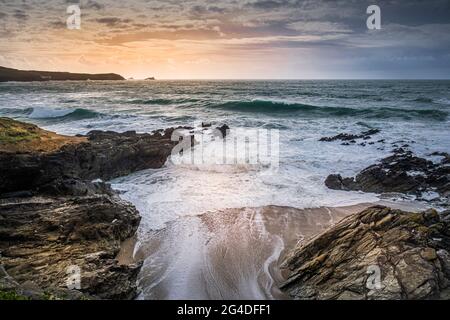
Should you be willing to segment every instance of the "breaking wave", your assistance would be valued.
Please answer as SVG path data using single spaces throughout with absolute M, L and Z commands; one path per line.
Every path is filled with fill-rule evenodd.
M 61 109 L 39 108 L 33 108 L 31 112 L 28 117 L 32 119 L 58 119 L 73 120 L 77 120 L 93 118 L 100 116 L 101 114 L 97 112 L 90 110 L 81 108 L 73 109 Z
M 321 117 L 327 116 L 332 117 L 357 117 L 377 119 L 399 118 L 405 120 L 416 119 L 424 119 L 441 121 L 446 119 L 448 115 L 446 111 L 431 109 L 404 109 L 384 107 L 372 108 L 360 108 L 360 109 L 345 107 L 337 107 L 317 106 L 299 103 L 291 103 L 260 100 L 254 100 L 250 101 L 231 101 L 216 105 L 215 108 L 232 111 L 241 112 L 264 113 L 293 113 L 306 116 Z

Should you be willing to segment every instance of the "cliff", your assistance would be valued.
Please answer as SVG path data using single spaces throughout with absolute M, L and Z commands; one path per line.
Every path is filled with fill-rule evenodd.
M 103 74 L 91 74 L 79 73 L 59 72 L 37 71 L 27 71 L 14 69 L 10 68 L 0 67 L 0 82 L 15 81 L 25 82 L 32 81 L 65 81 L 69 80 L 74 81 L 99 80 L 125 80 L 122 76 L 113 73 Z

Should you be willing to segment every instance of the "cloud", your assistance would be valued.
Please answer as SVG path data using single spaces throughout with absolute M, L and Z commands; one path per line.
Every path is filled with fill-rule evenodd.
M 133 20 L 131 19 L 124 19 L 116 17 L 105 17 L 101 18 L 95 19 L 96 22 L 106 25 L 110 27 L 114 27 L 133 22 Z
M 82 7 L 85 8 L 99 10 L 101 10 L 105 8 L 105 5 L 92 0 L 90 0 Z
M 287 1 L 264 0 L 260 0 L 262 1 L 256 1 L 248 3 L 245 5 L 248 7 L 265 10 L 268 10 L 278 8 L 285 7 L 289 4 L 288 3 Z
M 375 2 L 381 7 L 382 30 L 368 31 L 366 25 L 366 8 L 373 0 L 231 0 L 218 2 L 210 0 L 129 0 L 125 1 L 103 0 L 35 0 L 9 1 L 1 0 L 0 39 L 5 45 L 0 46 L 0 53 L 5 57 L 22 56 L 27 57 L 40 56 L 44 58 L 49 56 L 62 57 L 70 56 L 75 61 L 85 54 L 93 68 L 99 56 L 106 62 L 110 56 L 128 57 L 114 60 L 141 61 L 143 56 L 154 61 L 167 61 L 170 54 L 176 56 L 177 65 L 206 65 L 205 61 L 246 61 L 251 65 L 261 63 L 261 68 L 267 64 L 265 58 L 297 65 L 299 61 L 320 60 L 320 66 L 332 61 L 337 65 L 354 66 L 355 70 L 370 70 L 364 64 L 375 62 L 382 68 L 396 70 L 417 63 L 417 70 L 431 69 L 441 62 L 443 72 L 449 69 L 450 35 L 448 16 L 450 0 L 411 0 L 407 1 L 391 0 L 379 0 Z M 82 29 L 75 32 L 65 32 L 66 8 L 70 4 L 81 4 L 82 14 Z M 77 64 L 89 66 L 83 59 Z M 398 68 L 392 66 L 397 60 Z
M 59 29 L 63 28 L 67 28 L 67 23 L 65 23 L 61 21 L 52 21 L 54 22 L 50 22 L 49 25 L 51 28 L 55 28 Z
M 216 39 L 221 37 L 221 32 L 217 30 L 211 29 L 180 29 L 173 31 L 165 31 L 167 30 L 157 31 L 141 32 L 117 35 L 109 38 L 98 40 L 98 43 L 109 45 L 123 45 L 128 43 L 135 42 L 159 39 L 160 40 L 207 40 Z
M 21 10 L 15 10 L 14 14 L 13 15 L 16 19 L 21 20 L 26 20 L 30 17 L 29 16 L 25 11 Z

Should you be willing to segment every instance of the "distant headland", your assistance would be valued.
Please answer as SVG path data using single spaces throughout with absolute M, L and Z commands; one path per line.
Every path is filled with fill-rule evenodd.
M 125 80 L 121 75 L 112 73 L 102 74 L 71 73 L 67 72 L 60 72 L 38 71 L 27 71 L 14 69 L 10 68 L 0 67 L 0 82 L 15 81 L 20 81 L 24 82 L 33 81 L 75 81 L 98 80 Z

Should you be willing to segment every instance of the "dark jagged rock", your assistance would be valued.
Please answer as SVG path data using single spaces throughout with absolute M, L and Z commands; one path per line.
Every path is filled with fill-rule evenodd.
M 450 155 L 448 153 L 444 152 L 435 152 L 429 155 L 432 156 L 436 156 L 443 157 L 443 159 L 441 161 L 442 164 L 450 164 Z
M 440 163 L 436 164 L 428 160 L 416 156 L 403 148 L 395 149 L 393 155 L 383 159 L 377 164 L 370 166 L 362 171 L 353 178 L 344 178 L 338 174 L 333 174 L 327 177 L 325 183 L 327 187 L 337 190 L 360 190 L 366 192 L 382 193 L 393 192 L 412 194 L 420 196 L 424 192 L 430 191 L 439 193 L 443 197 L 448 197 L 450 194 L 450 166 L 446 165 L 445 159 Z
M 224 138 L 226 137 L 229 132 L 230 128 L 228 125 L 224 124 L 221 126 L 216 128 L 216 130 L 217 130 L 221 133 L 221 137 Z
M 164 164 L 177 142 L 171 140 L 171 135 L 174 129 L 168 130 L 162 134 L 139 134 L 132 132 L 118 133 L 114 132 L 92 131 L 88 133 L 84 142 L 67 144 L 58 149 L 51 152 L 16 152 L 12 153 L 4 152 L 0 153 L 0 193 L 24 190 L 34 189 L 61 178 L 72 178 L 86 180 L 100 179 L 107 180 L 117 177 L 126 175 L 135 171 L 151 168 L 159 168 Z
M 39 196 L 21 199 L 8 199 L 0 200 L 0 263 L 17 283 L 33 283 L 44 292 L 63 298 L 67 292 L 66 282 L 68 277 L 67 269 L 73 265 L 79 266 L 81 271 L 81 286 L 80 292 L 87 297 L 107 299 L 132 299 L 136 294 L 136 277 L 141 265 L 119 265 L 115 258 L 120 249 L 121 242 L 133 236 L 138 228 L 140 217 L 136 209 L 130 204 L 119 199 L 106 184 L 84 195 L 80 195 L 81 182 L 79 180 L 75 189 L 67 188 L 65 192 L 60 191 L 58 196 Z M 86 191 L 93 187 L 86 185 Z
M 352 134 L 342 133 L 335 136 L 329 137 L 323 137 L 318 141 L 326 142 L 330 142 L 339 140 L 344 141 L 348 141 L 351 143 L 356 143 L 355 139 L 359 139 L 368 140 L 370 139 L 372 135 L 378 134 L 381 131 L 378 129 L 370 129 L 370 130 L 362 132 L 361 134 L 355 135 L 357 134 Z
M 380 206 L 376 206 L 346 218 L 327 231 L 305 243 L 299 245 L 289 253 L 282 266 L 288 274 L 287 279 L 281 288 L 294 299 L 450 299 L 450 235 L 449 214 L 441 216 L 433 210 L 417 213 L 404 212 Z
M 344 190 L 348 191 L 353 190 L 357 187 L 356 186 L 353 178 L 342 178 L 341 175 L 337 174 L 332 174 L 327 177 L 325 181 L 325 184 L 328 188 L 336 190 Z
M 33 81 L 64 81 L 68 80 L 73 81 L 100 80 L 125 80 L 122 76 L 113 73 L 103 74 L 85 74 L 79 73 L 59 72 L 37 71 L 27 71 L 14 69 L 10 68 L 0 67 L 0 82 L 15 81 L 20 81 L 24 82 Z

